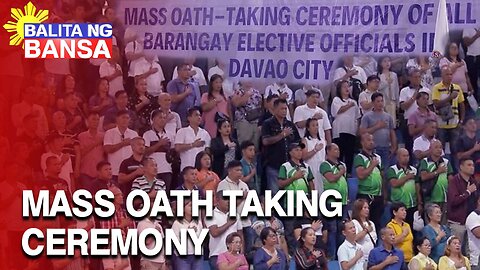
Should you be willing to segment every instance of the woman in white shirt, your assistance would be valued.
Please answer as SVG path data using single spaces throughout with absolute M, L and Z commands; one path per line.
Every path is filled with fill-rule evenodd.
M 356 242 L 361 245 L 364 256 L 365 261 L 367 262 L 370 251 L 375 247 L 377 240 L 377 235 L 374 223 L 369 220 L 369 203 L 364 199 L 357 199 L 354 203 L 353 207 L 352 216 L 352 220 L 355 226 L 356 232 Z
M 306 146 L 303 150 L 303 154 L 302 158 L 310 167 L 314 176 L 314 180 L 315 188 L 319 192 L 323 192 L 323 184 L 320 172 L 320 166 L 325 160 L 325 150 L 326 142 L 319 134 L 319 127 L 318 120 L 313 118 L 309 118 L 306 122 L 305 131 L 305 135 L 302 141 Z
M 173 223 L 172 228 L 177 238 L 180 239 L 180 231 L 188 229 L 194 229 L 198 237 L 203 229 L 202 223 L 200 220 L 192 218 L 192 201 L 186 200 L 184 204 L 184 216 L 182 219 L 178 219 Z M 187 256 L 179 256 L 178 252 L 175 250 L 174 263 L 174 269 L 191 270 L 202 269 L 202 265 L 203 261 L 201 256 L 195 256 L 193 243 L 190 240 L 187 244 Z
M 334 97 L 331 107 L 331 113 L 334 118 L 332 126 L 333 134 L 333 141 L 340 147 L 340 161 L 342 161 L 346 164 L 348 173 L 350 174 L 352 170 L 356 146 L 356 138 L 358 127 L 358 120 L 361 116 L 359 107 L 356 101 L 351 98 L 349 83 L 348 81 L 341 81 L 337 84 L 336 91 L 336 97 Z
M 399 91 L 400 93 L 398 78 L 396 73 L 391 71 L 391 59 L 388 55 L 379 59 L 378 71 L 378 75 L 380 79 L 379 91 L 384 95 L 385 107 L 386 112 L 390 114 L 393 118 L 395 124 L 396 118 L 397 105 L 399 97 Z

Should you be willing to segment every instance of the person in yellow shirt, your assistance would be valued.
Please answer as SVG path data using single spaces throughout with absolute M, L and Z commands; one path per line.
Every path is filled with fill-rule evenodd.
M 393 219 L 387 224 L 387 227 L 393 230 L 395 234 L 394 246 L 399 249 L 403 251 L 404 255 L 404 259 L 407 264 L 413 256 L 413 235 L 409 224 L 405 222 L 406 217 L 407 213 L 405 204 L 400 202 L 396 202 L 392 204 Z
M 459 85 L 452 83 L 453 74 L 452 69 L 445 65 L 441 70 L 442 81 L 435 85 L 432 90 L 432 99 L 437 116 L 438 130 L 438 137 L 444 146 L 448 142 L 449 142 L 451 154 L 452 154 L 452 164 L 456 165 L 456 142 L 459 136 L 459 126 L 461 126 L 465 118 L 465 103 L 464 105 L 465 98 L 462 90 Z
M 469 259 L 461 254 L 461 242 L 459 238 L 455 236 L 451 236 L 447 241 L 447 245 L 445 251 L 445 255 L 440 258 L 438 266 L 440 270 L 471 270 L 471 265 Z
M 416 248 L 417 254 L 411 260 L 408 264 L 408 270 L 437 270 L 437 265 L 434 260 L 429 257 L 432 248 L 429 239 L 425 237 L 416 238 L 414 243 Z

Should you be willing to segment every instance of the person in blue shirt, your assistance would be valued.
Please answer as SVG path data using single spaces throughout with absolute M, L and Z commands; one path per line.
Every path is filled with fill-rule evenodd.
M 371 250 L 368 259 L 368 265 L 367 269 L 372 270 L 399 270 L 404 269 L 404 256 L 402 250 L 398 249 L 393 246 L 395 238 L 395 234 L 393 230 L 389 228 L 383 228 L 380 232 L 383 245 L 375 248 Z

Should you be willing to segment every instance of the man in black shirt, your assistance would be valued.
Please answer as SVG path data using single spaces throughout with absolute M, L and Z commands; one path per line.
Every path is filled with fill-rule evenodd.
M 106 189 L 110 188 L 112 185 L 116 185 L 112 182 L 113 177 L 112 172 L 112 168 L 110 163 L 106 161 L 101 161 L 96 165 L 97 173 L 97 178 L 93 180 L 88 184 L 87 188 L 90 193 L 91 193 L 93 197 L 99 190 Z
M 477 128 L 477 124 L 473 118 L 466 121 L 464 125 L 464 132 L 459 138 L 456 145 L 457 151 L 457 159 L 459 160 L 468 158 L 473 160 L 475 164 L 475 173 L 476 175 L 480 174 L 480 138 L 476 134 Z
M 264 160 L 266 167 L 267 189 L 271 190 L 274 195 L 279 189 L 277 182 L 279 169 L 281 165 L 288 160 L 288 146 L 292 143 L 300 141 L 300 137 L 297 129 L 293 122 L 287 120 L 286 118 L 288 111 L 287 101 L 284 99 L 278 99 L 274 101 L 273 110 L 273 117 L 265 121 L 262 128 L 262 142 L 263 146 Z
M 127 197 L 130 192 L 132 188 L 132 184 L 135 179 L 144 175 L 142 163 L 145 156 L 145 142 L 142 137 L 139 137 L 132 139 L 131 144 L 133 155 L 127 159 L 123 160 L 121 164 L 119 169 L 118 182 L 125 198 Z

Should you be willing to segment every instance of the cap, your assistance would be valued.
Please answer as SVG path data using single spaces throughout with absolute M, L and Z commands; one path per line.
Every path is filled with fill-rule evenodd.
M 305 148 L 305 144 L 301 143 L 291 143 L 289 146 L 289 151 L 294 150 L 292 149 L 299 148 L 303 149 Z

